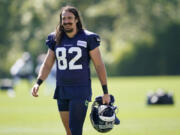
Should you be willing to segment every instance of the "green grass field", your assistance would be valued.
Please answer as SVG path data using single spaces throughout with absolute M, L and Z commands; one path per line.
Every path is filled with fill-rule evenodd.
M 131 77 L 109 78 L 108 81 L 110 92 L 114 95 L 116 100 L 115 103 L 119 108 L 119 113 L 117 114 L 121 121 L 120 125 L 114 127 L 114 129 L 105 135 L 180 135 L 180 76 L 163 76 L 161 77 Z M 32 97 L 30 94 L 30 89 L 32 85 L 25 81 L 21 81 L 15 88 L 16 93 L 16 97 L 12 98 L 8 97 L 7 92 L 0 91 L 0 135 L 65 135 L 65 131 L 61 122 L 56 105 L 56 101 L 52 99 L 53 91 L 48 96 L 44 93 L 47 91 L 46 84 L 43 84 L 40 90 L 40 96 L 37 98 Z M 174 93 L 175 104 L 172 106 L 168 105 L 160 106 L 146 106 L 146 95 L 149 90 L 155 90 L 158 88 L 164 88 Z M 100 133 L 96 132 L 93 128 L 90 123 L 89 115 L 92 102 L 89 105 L 88 113 L 85 121 L 84 130 L 84 135 L 99 135 Z M 92 80 L 93 86 L 93 100 L 94 97 L 102 94 L 101 86 L 96 78 Z

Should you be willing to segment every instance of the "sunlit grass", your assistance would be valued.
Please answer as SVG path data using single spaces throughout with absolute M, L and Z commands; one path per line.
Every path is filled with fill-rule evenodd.
M 105 135 L 179 135 L 180 133 L 179 126 L 180 128 L 180 86 L 179 84 L 180 80 L 180 76 L 165 77 L 130 77 L 110 78 L 108 79 L 109 89 L 111 93 L 115 96 L 115 103 L 119 108 L 119 113 L 117 114 L 121 121 L 121 123 L 119 126 L 115 126 L 113 130 Z M 50 95 L 45 94 L 47 91 L 46 84 L 43 84 L 40 90 L 39 97 L 35 98 L 30 95 L 30 89 L 32 84 L 30 84 L 26 81 L 22 80 L 15 88 L 16 94 L 15 98 L 9 98 L 6 91 L 0 91 L 0 135 L 65 135 L 65 132 L 59 116 L 56 104 L 56 101 L 52 99 L 53 95 L 53 87 Z M 149 90 L 155 90 L 158 88 L 163 88 L 174 93 L 175 103 L 173 106 L 168 105 L 162 106 L 146 106 L 146 95 Z M 96 135 L 101 134 L 94 130 L 90 123 L 89 116 L 91 105 L 93 103 L 90 103 L 84 127 L 84 135 Z M 102 94 L 101 87 L 97 79 L 92 79 L 93 89 L 93 100 L 97 96 Z

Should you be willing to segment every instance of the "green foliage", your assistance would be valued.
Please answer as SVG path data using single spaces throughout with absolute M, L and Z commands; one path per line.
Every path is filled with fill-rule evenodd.
M 164 56 L 157 56 L 159 59 L 154 62 L 157 69 L 139 70 L 143 67 L 147 69 L 148 61 L 153 61 L 154 50 L 164 50 L 165 53 L 171 47 L 171 40 L 175 44 L 179 43 L 177 32 L 171 33 L 171 38 L 167 35 L 163 35 L 163 31 L 167 34 L 167 31 L 171 25 L 176 29 L 178 29 L 180 22 L 180 0 L 140 0 L 136 1 L 132 0 L 85 0 L 69 0 L 65 1 L 61 0 L 58 1 L 54 0 L 34 0 L 30 1 L 18 0 L 0 0 L 0 27 L 1 31 L 0 36 L 0 52 L 1 56 L 0 69 L 0 77 L 9 76 L 9 70 L 11 66 L 21 55 L 24 51 L 29 51 L 32 55 L 35 63 L 37 56 L 41 53 L 45 53 L 47 49 L 45 46 L 45 39 L 50 32 L 54 31 L 59 21 L 59 12 L 61 7 L 69 4 L 75 6 L 80 11 L 83 18 L 85 27 L 91 31 L 98 33 L 101 37 L 102 41 L 101 49 L 103 57 L 108 69 L 110 75 L 133 75 L 137 74 L 141 75 L 154 74 L 180 74 L 177 70 L 180 65 L 172 64 L 163 64 Z M 178 62 L 179 55 L 175 53 L 174 56 L 168 57 L 168 61 L 174 61 Z M 143 58 L 140 65 L 134 56 L 138 58 Z M 166 47 L 163 46 L 162 38 L 165 38 Z M 143 56 L 147 54 L 152 55 L 151 57 Z M 168 66 L 168 70 L 163 68 Z M 134 68 L 128 66 L 133 65 Z M 154 45 L 153 49 L 151 45 Z M 127 63 L 125 65 L 121 63 Z
M 152 43 L 143 42 L 135 43 L 133 49 L 127 53 L 126 53 L 122 56 L 122 60 L 118 62 L 117 68 L 116 71 L 117 75 L 164 75 L 168 74 L 169 75 L 173 75 L 180 74 L 179 67 L 180 69 L 180 52 L 179 54 L 180 48 L 180 41 L 178 37 L 180 36 L 180 25 L 178 24 L 171 24 L 167 29 L 155 34 L 155 41 Z
M 48 49 L 44 47 L 45 39 L 47 35 L 51 31 L 53 31 L 56 25 L 52 26 L 52 21 L 47 21 L 52 15 L 50 14 L 55 12 L 54 9 L 59 8 L 55 5 L 59 3 L 54 0 L 50 1 L 34 0 L 32 1 L 34 2 L 21 0 L 15 1 L 7 0 L 9 1 L 0 1 L 2 6 L 1 11 L 0 13 L 2 17 L 0 25 L 2 32 L 0 36 L 0 43 L 1 47 L 0 51 L 2 58 L 0 65 L 0 77 L 5 77 L 9 76 L 9 71 L 11 66 L 21 55 L 24 51 L 28 51 L 32 54 L 34 62 L 36 62 L 36 58 L 40 53 L 44 52 Z M 54 21 L 55 24 L 58 21 Z
M 180 41 L 179 37 L 180 35 L 180 24 L 175 24 L 177 23 L 173 24 L 172 24 L 164 30 L 162 32 L 156 33 L 156 42 L 154 46 L 155 50 L 157 50 L 157 57 L 159 73 L 161 74 L 165 74 L 172 75 L 180 74 L 180 54 L 180 45 L 179 47 Z

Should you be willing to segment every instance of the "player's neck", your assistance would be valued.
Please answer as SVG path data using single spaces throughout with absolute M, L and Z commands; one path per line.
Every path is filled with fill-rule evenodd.
M 76 27 L 71 33 L 66 33 L 66 35 L 70 38 L 72 38 L 77 34 L 78 30 Z

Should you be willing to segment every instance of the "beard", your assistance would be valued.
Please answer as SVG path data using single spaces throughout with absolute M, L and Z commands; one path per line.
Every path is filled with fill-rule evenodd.
M 70 33 L 73 32 L 73 29 L 64 29 L 65 34 L 66 33 Z
M 66 25 L 68 25 L 72 26 L 72 23 L 65 23 L 64 22 L 63 27 L 64 32 L 69 33 L 73 32 L 74 29 L 72 28 L 65 28 Z

